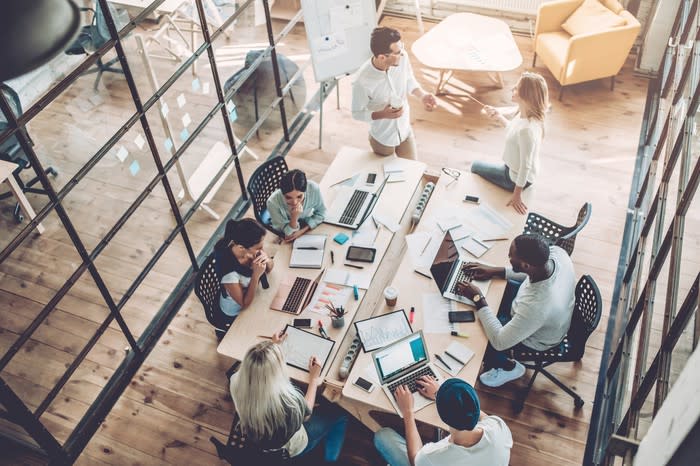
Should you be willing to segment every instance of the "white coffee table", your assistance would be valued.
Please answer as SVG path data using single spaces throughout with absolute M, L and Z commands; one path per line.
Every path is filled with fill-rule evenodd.
M 499 87 L 503 87 L 501 72 L 514 70 L 522 64 L 522 57 L 509 28 L 504 21 L 472 13 L 456 13 L 446 18 L 413 43 L 412 52 L 423 65 L 439 70 L 440 74 L 435 92 L 436 96 L 444 92 L 444 86 L 456 70 L 467 71 L 487 72 Z

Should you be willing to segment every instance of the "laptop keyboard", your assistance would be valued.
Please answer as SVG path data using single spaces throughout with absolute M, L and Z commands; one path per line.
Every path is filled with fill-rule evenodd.
M 450 292 L 454 294 L 458 294 L 458 284 L 461 282 L 470 282 L 473 280 L 474 272 L 473 270 L 464 270 L 461 266 L 450 290 Z
M 390 384 L 388 386 L 389 391 L 394 394 L 395 389 L 402 385 L 406 385 L 409 390 L 413 393 L 419 390 L 415 380 L 427 375 L 437 380 L 436 376 L 429 366 L 423 368 L 412 373 L 406 377 Z
M 306 278 L 296 277 L 287 297 L 282 307 L 282 311 L 296 313 L 303 298 L 305 292 L 311 280 Z
M 354 224 L 356 218 L 365 200 L 369 194 L 367 191 L 355 190 L 352 195 L 347 205 L 339 219 L 339 223 L 350 225 Z

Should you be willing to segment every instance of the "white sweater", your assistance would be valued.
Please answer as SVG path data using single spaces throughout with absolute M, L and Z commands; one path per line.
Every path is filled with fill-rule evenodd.
M 539 154 L 543 133 L 543 129 L 542 122 L 535 120 L 528 120 L 517 115 L 507 124 L 503 159 L 510 172 L 509 175 L 512 181 L 519 187 L 524 187 L 527 182 L 534 183 L 539 169 Z
M 569 329 L 575 300 L 575 289 L 576 281 L 572 261 L 566 252 L 561 247 L 554 246 L 550 247 L 550 257 L 554 263 L 553 274 L 547 279 L 532 283 L 526 275 L 512 304 L 511 311 L 512 318 L 505 326 L 501 324 L 494 312 L 487 306 L 478 311 L 478 317 L 492 346 L 499 351 L 503 351 L 521 342 L 528 347 L 537 350 L 544 350 L 559 344 Z M 506 268 L 506 278 L 516 278 L 511 268 Z

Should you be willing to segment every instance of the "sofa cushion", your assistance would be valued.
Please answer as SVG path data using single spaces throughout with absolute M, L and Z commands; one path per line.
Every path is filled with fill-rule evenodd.
M 609 9 L 597 0 L 585 0 L 571 15 L 562 25 L 562 29 L 573 36 L 582 34 L 598 32 L 625 25 L 626 20 Z
M 619 13 L 624 10 L 624 7 L 616 0 L 600 0 L 603 5 L 609 9 L 617 15 L 621 14 Z

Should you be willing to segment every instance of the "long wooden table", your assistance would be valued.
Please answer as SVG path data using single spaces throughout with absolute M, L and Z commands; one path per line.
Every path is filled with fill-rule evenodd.
M 441 176 L 416 231 L 429 231 L 437 229 L 436 218 L 448 211 L 458 217 L 470 216 L 470 211 L 479 207 L 475 204 L 466 203 L 462 201 L 466 194 L 479 196 L 482 202 L 486 202 L 500 214 L 511 222 L 512 226 L 505 235 L 509 240 L 493 242 L 490 250 L 478 259 L 471 259 L 498 265 L 507 265 L 510 240 L 523 231 L 525 218 L 506 205 L 510 194 L 477 176 L 462 172 L 457 181 L 445 175 Z M 374 432 L 381 427 L 372 416 L 372 412 L 395 412 L 383 390 L 378 386 L 369 394 L 351 383 L 362 375 L 372 363 L 370 353 L 360 353 L 346 382 L 326 379 L 336 401 Z M 388 307 L 382 298 L 376 300 L 371 315 L 375 316 L 403 308 L 407 313 L 411 306 L 416 308 L 413 330 L 423 329 L 424 323 L 423 294 L 439 292 L 435 282 L 414 272 L 415 268 L 409 254 L 405 252 L 398 268 L 394 265 L 395 274 L 391 282 L 399 291 L 397 306 Z M 487 339 L 480 322 L 458 324 L 460 333 L 467 333 L 469 338 L 454 337 L 448 334 L 425 333 L 427 345 L 433 362 L 435 353 L 441 353 L 454 340 L 474 351 L 475 355 L 457 376 L 475 385 L 487 344 Z M 434 402 L 416 413 L 417 420 L 437 427 L 445 427 L 439 418 Z M 486 296 L 492 308 L 498 308 L 505 286 L 505 280 L 492 280 Z M 533 193 L 529 188 L 523 197 L 526 202 Z M 457 309 L 469 309 L 466 305 L 454 302 Z M 460 255 L 469 261 L 470 255 L 462 250 Z M 453 377 L 443 371 L 444 378 Z
M 218 347 L 218 353 L 241 361 L 247 350 L 261 340 L 258 335 L 270 335 L 298 317 L 311 318 L 314 324 L 314 332 L 318 332 L 316 323 L 320 318 L 331 339 L 336 342 L 322 373 L 324 376 L 330 372 L 337 375 L 338 351 L 347 347 L 346 336 L 358 311 L 362 306 L 367 290 L 360 290 L 359 301 L 351 297 L 346 306 L 347 313 L 345 327 L 332 328 L 330 318 L 307 310 L 297 316 L 269 309 L 271 302 L 283 277 L 291 275 L 314 279 L 321 271 L 314 269 L 289 269 L 291 245 L 277 245 L 271 235 L 267 235 L 265 249 L 268 254 L 274 257 L 275 267 L 268 276 L 270 288 L 266 290 L 258 289 L 253 304 L 239 315 Z M 329 167 L 320 184 L 326 206 L 332 205 L 337 188 L 332 185 L 358 173 L 361 185 L 369 171 L 377 174 L 376 188 L 383 178 L 383 164 L 390 159 L 367 151 L 343 147 Z M 386 219 L 387 223 L 400 221 L 416 192 L 425 170 L 425 163 L 400 159 L 404 169 L 405 181 L 386 184 L 373 211 L 374 217 Z M 312 233 L 327 235 L 324 268 L 343 268 L 344 257 L 351 240 L 341 246 L 333 241 L 333 237 L 341 231 L 351 236 L 350 230 L 322 223 Z M 374 263 L 365 265 L 363 270 L 345 268 L 352 272 L 359 272 L 373 276 L 382 262 L 396 259 L 385 254 L 395 240 L 402 242 L 404 238 L 394 239 L 396 235 L 382 226 L 374 243 L 377 253 Z M 289 366 L 290 377 L 300 381 L 307 381 L 308 373 Z M 331 264 L 330 251 L 334 251 L 335 265 Z

